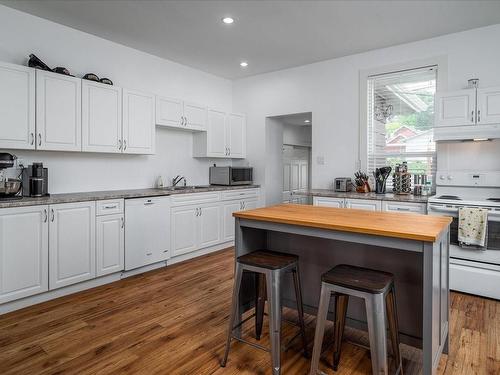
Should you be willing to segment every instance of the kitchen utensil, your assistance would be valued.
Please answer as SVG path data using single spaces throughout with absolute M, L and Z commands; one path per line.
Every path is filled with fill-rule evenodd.
M 375 181 L 376 189 L 376 194 L 385 194 L 386 190 L 386 181 L 392 169 L 389 165 L 385 167 L 377 168 L 374 172 Z

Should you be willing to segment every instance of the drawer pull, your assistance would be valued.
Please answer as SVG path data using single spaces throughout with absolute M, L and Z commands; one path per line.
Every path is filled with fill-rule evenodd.
M 401 211 L 410 211 L 410 208 L 397 207 L 396 210 Z
M 151 256 L 152 254 L 152 252 L 150 252 L 145 254 L 148 256 Z
M 118 207 L 116 203 L 115 205 L 107 205 L 102 208 L 106 209 L 116 209 Z
M 146 205 L 152 205 L 155 203 L 150 200 L 147 201 L 143 204 Z

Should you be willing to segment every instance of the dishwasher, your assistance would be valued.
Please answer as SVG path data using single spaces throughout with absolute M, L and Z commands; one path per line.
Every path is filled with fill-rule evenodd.
M 127 199 L 125 201 L 125 221 L 126 225 L 125 236 L 125 270 L 129 270 L 159 262 L 168 260 L 170 257 L 170 196 L 164 196 L 162 197 L 154 197 Z

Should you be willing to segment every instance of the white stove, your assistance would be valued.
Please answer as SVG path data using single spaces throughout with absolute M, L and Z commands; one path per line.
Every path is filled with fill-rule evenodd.
M 454 217 L 450 229 L 450 288 L 459 291 L 494 298 L 500 300 L 500 171 L 452 171 L 438 171 L 437 179 L 436 195 L 430 198 L 428 202 L 428 215 L 442 215 Z M 488 235 L 485 249 L 479 249 L 462 248 L 458 243 L 458 212 L 460 207 L 479 207 L 488 209 Z

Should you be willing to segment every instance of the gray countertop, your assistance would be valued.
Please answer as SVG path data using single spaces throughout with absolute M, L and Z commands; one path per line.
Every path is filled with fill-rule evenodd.
M 115 199 L 127 199 L 144 197 L 167 196 L 177 194 L 199 193 L 204 192 L 256 188 L 261 187 L 258 185 L 243 185 L 239 186 L 200 186 L 195 189 L 189 188 L 180 190 L 158 189 L 154 188 L 144 189 L 116 190 L 108 191 L 79 192 L 75 193 L 53 194 L 47 197 L 25 197 L 15 200 L 0 200 L 0 208 L 20 207 L 25 206 L 44 205 L 87 201 Z
M 368 193 L 346 192 L 337 192 L 332 190 L 326 189 L 311 189 L 306 191 L 294 193 L 294 194 L 299 195 L 303 195 L 323 197 L 348 198 L 353 199 L 364 199 L 375 200 L 396 201 L 405 202 L 422 203 L 427 203 L 429 196 L 400 195 L 395 194 L 391 193 L 381 194 L 377 194 L 373 192 Z

